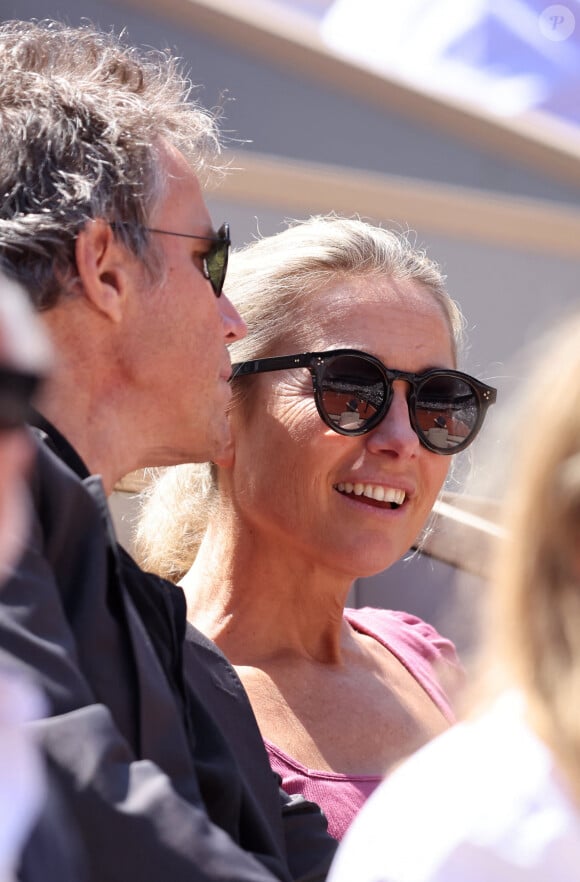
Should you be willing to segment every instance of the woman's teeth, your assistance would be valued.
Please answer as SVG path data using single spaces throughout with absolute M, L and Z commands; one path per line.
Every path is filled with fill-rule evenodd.
M 357 496 L 364 496 L 377 501 L 392 503 L 396 505 L 401 505 L 405 499 L 405 491 L 380 485 L 356 483 L 342 482 L 335 485 L 338 491 L 345 494 L 353 494 Z

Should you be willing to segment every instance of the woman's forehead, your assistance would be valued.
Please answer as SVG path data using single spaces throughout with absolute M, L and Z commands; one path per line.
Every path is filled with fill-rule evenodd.
M 424 286 L 413 281 L 395 281 L 382 277 L 369 276 L 361 279 L 346 279 L 327 286 L 302 302 L 301 308 L 287 320 L 288 333 L 282 343 L 295 342 L 302 350 L 326 345 L 345 346 L 364 348 L 376 339 L 400 332 L 404 334 L 407 326 L 418 330 L 426 326 L 454 352 L 454 343 L 448 318 L 442 305 L 432 292 Z

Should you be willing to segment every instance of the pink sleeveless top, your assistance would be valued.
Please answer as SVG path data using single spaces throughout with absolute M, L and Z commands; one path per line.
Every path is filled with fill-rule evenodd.
M 455 716 L 437 675 L 445 668 L 457 682 L 461 677 L 461 668 L 453 644 L 437 632 L 431 625 L 408 613 L 366 607 L 362 609 L 345 609 L 345 617 L 354 629 L 374 638 L 393 654 L 425 690 L 450 724 L 455 722 Z M 333 772 L 312 770 L 299 763 L 271 742 L 264 740 L 272 768 L 281 777 L 284 790 L 290 794 L 299 794 L 321 806 L 328 820 L 328 828 L 331 835 L 340 840 L 360 808 L 382 780 L 380 775 L 347 775 Z

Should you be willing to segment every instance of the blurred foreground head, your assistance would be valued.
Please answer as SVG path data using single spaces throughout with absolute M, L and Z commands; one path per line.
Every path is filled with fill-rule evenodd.
M 526 379 L 525 393 L 513 423 L 511 480 L 505 511 L 507 538 L 501 549 L 493 589 L 492 653 L 499 659 L 511 682 L 523 691 L 536 731 L 549 743 L 570 774 L 578 799 L 580 795 L 580 728 L 578 724 L 578 696 L 580 692 L 580 315 L 567 320 L 548 338 L 547 345 L 536 354 Z
M 49 367 L 50 355 L 49 347 L 40 324 L 20 287 L 0 274 L 0 581 L 5 578 L 16 558 L 26 531 L 26 501 L 25 476 L 31 453 L 31 444 L 25 428 L 34 396 Z

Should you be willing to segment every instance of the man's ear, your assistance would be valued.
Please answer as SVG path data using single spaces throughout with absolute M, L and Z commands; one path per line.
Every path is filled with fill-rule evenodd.
M 134 263 L 126 248 L 116 239 L 109 224 L 103 219 L 89 220 L 77 236 L 75 247 L 75 254 L 78 273 L 85 296 L 94 308 L 114 322 L 119 324 L 122 318 L 124 305 Z

